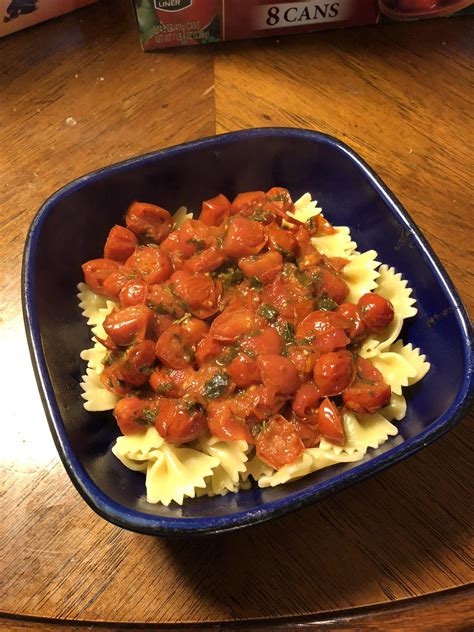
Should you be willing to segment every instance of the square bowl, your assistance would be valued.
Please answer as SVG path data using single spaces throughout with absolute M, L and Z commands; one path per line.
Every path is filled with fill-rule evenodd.
M 312 131 L 278 128 L 266 128 L 226 134 L 158 151 L 95 171 L 65 186 L 46 201 L 31 224 L 24 251 L 22 285 L 24 319 L 33 366 L 54 441 L 70 478 L 87 503 L 102 517 L 124 528 L 153 535 L 214 533 L 252 525 L 306 505 L 361 480 L 410 455 L 442 435 L 464 416 L 472 395 L 472 331 L 464 307 L 444 269 L 405 210 L 361 158 L 337 139 Z M 403 339 L 422 349 L 432 367 L 421 383 L 407 391 L 408 412 L 399 427 L 400 433 L 356 463 L 333 466 L 286 485 L 263 489 L 256 487 L 236 494 L 185 501 L 184 506 L 146 504 L 144 475 L 126 469 L 110 451 L 119 431 L 111 413 L 89 413 L 83 408 L 79 383 L 86 368 L 78 354 L 90 344 L 90 331 L 78 308 L 76 284 L 82 280 L 81 263 L 99 256 L 111 225 L 120 222 L 128 205 L 136 199 L 158 204 L 173 210 L 183 205 L 198 212 L 201 201 L 222 192 L 229 197 L 246 190 L 265 190 L 275 186 L 287 187 L 295 199 L 309 190 L 335 225 L 348 225 L 361 250 L 376 249 L 381 261 L 396 268 L 408 281 L 417 301 L 418 315 L 404 326 Z

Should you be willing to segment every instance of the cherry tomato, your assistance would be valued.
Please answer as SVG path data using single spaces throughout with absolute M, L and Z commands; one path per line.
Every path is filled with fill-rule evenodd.
M 348 388 L 341 394 L 346 408 L 357 413 L 366 414 L 373 414 L 377 412 L 382 408 L 390 403 L 391 395 L 391 387 L 383 382 L 369 383 L 365 383 L 358 380 L 352 386 Z
M 200 216 L 199 217 L 200 221 L 210 226 L 219 226 L 229 217 L 231 210 L 231 203 L 224 195 L 220 194 L 213 198 L 203 202 Z
M 350 326 L 347 332 L 351 340 L 360 340 L 366 337 L 368 333 L 368 330 L 361 317 L 360 312 L 356 304 L 351 303 L 343 303 L 335 310 L 350 322 Z
M 322 436 L 332 443 L 341 446 L 345 444 L 345 434 L 341 416 L 336 406 L 330 399 L 325 398 L 318 409 L 317 417 L 318 429 Z
M 358 307 L 363 321 L 370 331 L 375 332 L 381 332 L 389 326 L 393 320 L 394 316 L 394 308 L 390 301 L 379 295 L 371 293 L 366 293 L 358 300 Z
M 125 217 L 127 228 L 143 239 L 156 243 L 161 243 L 168 235 L 171 229 L 173 221 L 171 214 L 166 210 L 158 206 L 152 204 L 137 202 L 133 202 L 129 207 Z
M 209 325 L 200 319 L 194 318 L 189 318 L 182 323 L 181 322 L 181 327 L 186 331 L 187 331 L 192 340 L 193 345 L 197 345 L 201 340 L 209 331 Z
M 210 327 L 210 336 L 216 340 L 226 342 L 232 342 L 242 335 L 255 330 L 258 326 L 259 322 L 254 312 L 248 309 L 242 308 L 233 310 L 227 309 L 214 319 Z
M 137 397 L 125 397 L 117 402 L 114 411 L 114 416 L 123 435 L 131 434 L 142 431 L 152 424 L 155 416 L 155 404 L 149 400 L 144 400 Z
M 349 262 L 349 260 L 345 258 L 339 257 L 323 257 L 324 263 L 331 269 L 337 273 L 340 273 L 343 269 Z
M 267 389 L 271 400 L 275 394 L 291 395 L 296 391 L 299 385 L 299 380 L 296 368 L 289 358 L 274 354 L 263 354 L 257 357 L 257 365 L 260 369 L 262 382 Z
M 156 368 L 149 376 L 149 382 L 152 389 L 159 395 L 165 397 L 177 398 L 181 396 L 181 390 L 179 386 L 170 374 L 170 373 L 165 370 Z
M 255 206 L 264 204 L 266 201 L 266 197 L 264 191 L 255 191 L 253 192 L 246 192 L 238 194 L 233 201 L 231 210 L 232 214 L 247 214 L 253 210 Z
M 155 284 L 150 287 L 148 299 L 148 305 L 159 314 L 168 315 L 172 316 L 175 320 L 181 318 L 185 312 L 181 301 L 175 296 L 173 294 L 170 288 L 162 285 Z
M 88 285 L 91 290 L 98 294 L 109 296 L 106 290 L 104 290 L 104 283 L 109 275 L 121 268 L 120 263 L 111 259 L 104 258 L 91 260 L 82 265 L 85 283 Z
M 288 348 L 288 356 L 295 366 L 298 372 L 303 374 L 306 380 L 309 373 L 312 373 L 318 354 L 312 347 L 304 345 L 293 345 Z
M 259 255 L 241 258 L 238 262 L 238 266 L 247 277 L 254 278 L 263 283 L 268 283 L 272 281 L 281 270 L 283 265 L 283 259 L 281 253 L 274 251 L 269 251 Z
M 169 328 L 173 323 L 173 317 L 167 314 L 161 314 L 154 312 L 150 326 L 150 335 L 153 340 L 157 340 L 165 330 Z
M 149 291 L 149 286 L 143 279 L 129 280 L 122 288 L 119 293 L 119 300 L 122 306 L 131 306 L 139 304 L 144 304 L 147 302 Z
M 292 409 L 295 414 L 302 418 L 308 415 L 310 410 L 316 407 L 316 405 L 320 400 L 322 396 L 320 390 L 314 383 L 306 382 L 299 387 L 293 397 L 292 405 Z
M 229 441 L 243 440 L 253 444 L 253 439 L 249 429 L 244 419 L 237 418 L 232 412 L 228 402 L 210 402 L 208 406 L 208 426 L 211 434 L 225 441 Z
M 364 381 L 371 382 L 383 382 L 383 375 L 372 363 L 365 359 L 360 356 L 356 356 L 356 366 L 357 374 L 360 379 Z
M 244 335 L 240 341 L 240 345 L 243 351 L 251 357 L 255 357 L 262 354 L 271 354 L 275 355 L 281 353 L 282 345 L 282 341 L 278 333 L 273 327 L 266 326 L 256 332 L 253 332 L 249 335 Z
M 323 215 L 319 214 L 319 215 L 315 217 L 315 222 L 314 222 L 316 229 L 316 234 L 321 235 L 331 235 L 337 232 L 331 224 Z
M 296 239 L 292 233 L 279 227 L 276 223 L 273 222 L 265 227 L 265 230 L 268 237 L 268 245 L 271 250 L 286 253 L 292 253 L 296 247 Z
M 216 340 L 210 335 L 206 336 L 198 343 L 196 351 L 195 356 L 196 361 L 199 367 L 203 366 L 207 362 L 219 356 L 225 348 L 225 345 L 223 343 Z
M 178 251 L 180 247 L 179 240 L 179 231 L 175 230 L 168 235 L 161 243 L 160 246 L 161 251 L 168 255 L 169 255 L 173 252 Z
M 281 274 L 277 275 L 273 282 L 265 286 L 260 293 L 262 303 L 270 305 L 277 310 L 281 318 L 294 324 L 298 323 L 301 319 L 308 315 L 313 309 L 314 300 L 311 292 L 311 288 L 302 285 L 294 275 L 290 266 L 289 270 L 286 265 Z
M 318 268 L 318 279 L 312 288 L 320 295 L 324 295 L 325 294 L 335 302 L 339 304 L 342 303 L 349 293 L 349 288 L 345 281 L 339 277 L 336 273 L 330 271 L 323 268 Z
M 284 188 L 280 187 L 274 187 L 266 192 L 266 196 L 267 200 L 271 202 L 279 208 L 286 214 L 286 213 L 290 212 L 294 213 L 295 208 L 290 194 L 288 190 Z
M 179 241 L 179 248 L 186 259 L 210 247 L 213 243 L 213 235 L 209 226 L 199 220 L 187 219 L 182 225 L 178 231 Z
M 150 285 L 164 282 L 170 277 L 173 271 L 171 263 L 169 258 L 160 248 L 152 245 L 146 246 L 138 246 L 133 254 L 127 260 L 125 264 L 127 269 L 134 270 Z
M 305 447 L 293 424 L 280 415 L 275 415 L 269 421 L 265 429 L 259 433 L 256 443 L 256 453 L 259 458 L 272 467 L 276 469 L 280 469 L 285 465 L 293 462 L 303 454 Z
M 207 425 L 205 413 L 200 404 L 194 397 L 185 395 L 182 399 L 177 399 L 159 398 L 157 401 L 157 412 L 155 420 L 155 425 L 156 429 L 159 433 L 168 443 L 177 444 L 189 442 L 195 439 L 205 431 Z
M 137 245 L 137 237 L 133 232 L 124 227 L 116 224 L 109 232 L 104 248 L 104 257 L 106 258 L 115 260 L 124 263 L 128 257 L 132 255 Z
M 116 346 L 127 346 L 133 343 L 141 341 L 145 339 L 147 330 L 152 317 L 152 313 L 150 309 L 142 304 L 116 310 L 107 316 L 104 322 L 104 329 Z
M 355 366 L 352 354 L 348 351 L 338 351 L 324 354 L 315 363 L 313 374 L 314 382 L 320 391 L 322 396 L 333 396 L 339 394 L 351 385 L 355 377 Z
M 261 224 L 240 216 L 235 216 L 230 223 L 223 244 L 223 249 L 226 255 L 237 258 L 249 256 L 258 254 L 266 244 L 267 237 Z
M 121 378 L 123 381 L 134 386 L 140 386 L 144 384 L 148 381 L 148 376 L 151 372 L 151 367 L 155 360 L 155 346 L 153 341 L 146 339 L 129 347 L 123 356 L 119 363 L 119 370 Z
M 191 335 L 179 325 L 173 325 L 164 331 L 156 343 L 155 350 L 156 355 L 161 362 L 167 367 L 174 369 L 183 369 L 193 361 L 193 341 Z
M 260 371 L 255 360 L 244 353 L 240 353 L 227 365 L 226 370 L 229 374 L 233 382 L 239 387 L 247 387 L 253 384 L 258 384 L 260 381 Z
M 224 254 L 216 246 L 212 246 L 198 253 L 183 262 L 182 269 L 194 273 L 199 273 L 212 272 L 221 266 L 226 259 Z
M 296 339 L 311 338 L 338 328 L 348 331 L 350 327 L 350 321 L 341 314 L 336 311 L 335 312 L 318 310 L 317 311 L 313 311 L 298 324 L 296 331 Z
M 107 366 L 106 365 L 100 375 L 100 381 L 107 390 L 121 397 L 124 397 L 129 394 L 132 389 L 132 385 L 125 382 L 122 377 L 119 363 L 117 362 Z
M 103 282 L 103 293 L 117 301 L 121 291 L 127 284 L 136 279 L 136 272 L 127 269 L 124 265 L 121 265 L 116 271 L 111 273 Z
M 218 303 L 220 296 L 219 288 L 210 276 L 203 274 L 193 274 L 183 270 L 174 273 L 171 278 L 170 286 L 174 294 L 178 296 L 182 301 L 185 309 L 190 311 L 193 315 L 199 318 L 207 318 L 215 314 L 218 309 Z
M 297 435 L 302 441 L 306 449 L 307 448 L 311 448 L 319 445 L 321 438 L 317 422 L 317 417 L 314 416 L 310 417 L 306 417 L 302 419 L 293 415 L 290 420 L 294 427 Z

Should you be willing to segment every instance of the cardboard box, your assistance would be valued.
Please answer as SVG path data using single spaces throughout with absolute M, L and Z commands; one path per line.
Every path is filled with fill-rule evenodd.
M 313 0 L 309 1 L 269 0 L 134 0 L 142 46 L 145 51 L 177 46 L 210 43 L 220 41 L 282 35 L 326 29 L 370 24 L 390 20 L 402 21 L 450 15 L 460 12 L 474 12 L 472 0 Z
M 0 37 L 28 27 L 92 3 L 97 0 L 0 0 Z

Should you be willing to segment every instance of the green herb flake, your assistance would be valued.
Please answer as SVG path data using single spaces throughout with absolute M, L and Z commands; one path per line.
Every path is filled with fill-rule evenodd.
M 260 315 L 268 322 L 272 323 L 276 321 L 280 313 L 272 306 L 268 304 L 262 304 L 259 310 Z
M 316 304 L 316 309 L 324 311 L 333 311 L 337 309 L 338 305 L 328 294 L 324 293 L 317 299 Z
M 283 333 L 285 341 L 288 344 L 294 344 L 295 342 L 295 329 L 292 323 L 288 322 L 286 322 L 284 328 L 284 333 Z
M 211 379 L 206 381 L 204 385 L 203 394 L 206 399 L 216 399 L 223 395 L 225 389 L 229 386 L 231 379 L 229 374 L 224 371 L 220 371 L 215 374 Z
M 197 251 L 199 252 L 203 251 L 206 247 L 206 241 L 195 238 L 191 238 L 187 240 L 187 243 L 195 246 Z
M 263 285 L 261 281 L 260 281 L 255 277 L 251 277 L 250 280 L 250 287 L 257 290 L 261 290 L 263 287 Z
M 154 425 L 157 414 L 157 409 L 155 408 L 151 409 L 145 408 L 141 414 L 139 418 L 136 419 L 136 422 L 140 425 L 146 426 L 150 425 Z
M 233 345 L 224 350 L 218 357 L 215 362 L 220 366 L 225 366 L 229 364 L 238 354 L 240 350 L 239 345 Z
M 170 382 L 165 382 L 167 383 L 160 384 L 158 387 L 156 392 L 160 395 L 163 395 L 172 390 L 174 385 Z

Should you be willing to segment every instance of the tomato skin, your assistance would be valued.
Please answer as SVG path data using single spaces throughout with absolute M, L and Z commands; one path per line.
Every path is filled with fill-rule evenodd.
M 277 275 L 272 283 L 264 286 L 263 290 L 260 293 L 262 302 L 270 305 L 277 309 L 281 318 L 295 324 L 308 315 L 313 309 L 314 300 L 310 288 L 302 286 L 296 279 L 293 274 L 285 275 L 285 267 L 281 274 Z
M 121 265 L 118 269 L 107 276 L 103 283 L 103 293 L 107 296 L 117 300 L 119 299 L 120 291 L 131 281 L 136 280 L 136 274 L 133 272 L 126 269 L 124 265 Z
M 104 288 L 104 283 L 109 275 L 119 270 L 121 267 L 120 263 L 114 260 L 105 258 L 100 258 L 91 260 L 82 265 L 85 283 L 88 285 L 91 290 L 100 295 L 110 296 Z
M 165 281 L 171 276 L 173 269 L 169 257 L 159 248 L 153 245 L 146 246 L 138 246 L 133 254 L 126 260 L 125 267 L 136 272 L 146 282 L 151 285 L 161 283 Z
M 201 319 L 210 317 L 217 312 L 220 295 L 219 288 L 210 276 L 203 274 L 194 274 L 183 270 L 174 273 L 170 280 L 170 285 L 172 292 L 180 298 L 192 314 Z
M 214 339 L 211 335 L 207 335 L 198 343 L 195 355 L 195 359 L 199 367 L 203 366 L 207 362 L 215 358 L 220 355 L 225 348 L 224 344 Z
M 383 375 L 372 363 L 365 359 L 360 356 L 356 356 L 356 365 L 357 375 L 361 380 L 374 383 L 379 382 L 383 382 Z
M 252 211 L 256 205 L 263 205 L 266 201 L 266 194 L 262 191 L 254 191 L 252 192 L 245 192 L 238 194 L 235 198 L 232 203 L 231 214 L 247 214 Z
M 103 385 L 108 391 L 120 396 L 120 397 L 124 397 L 128 395 L 132 389 L 132 385 L 124 383 L 120 370 L 120 366 L 116 363 L 105 367 L 104 368 L 100 375 L 100 380 Z
M 288 231 L 281 229 L 274 221 L 265 227 L 265 231 L 268 237 L 268 245 L 271 250 L 279 251 L 279 252 L 283 251 L 291 254 L 296 248 L 296 239 L 293 234 Z
M 115 345 L 119 346 L 126 346 L 144 340 L 146 335 L 147 330 L 152 318 L 152 313 L 150 309 L 144 305 L 141 304 L 116 310 L 107 316 L 104 322 L 104 329 Z
M 243 351 L 252 357 L 255 357 L 262 354 L 269 354 L 278 355 L 281 353 L 282 345 L 282 341 L 276 330 L 272 327 L 266 326 L 259 330 L 258 332 L 248 336 L 243 336 L 240 341 L 240 345 Z
M 249 357 L 244 353 L 240 353 L 227 365 L 226 370 L 237 387 L 247 387 L 260 382 L 260 371 L 255 360 Z
M 208 406 L 208 426 L 211 434 L 222 440 L 227 441 L 244 440 L 251 444 L 254 443 L 252 436 L 245 420 L 236 418 L 232 412 L 228 402 L 210 402 Z
M 366 293 L 358 300 L 358 306 L 363 322 L 371 332 L 381 332 L 389 326 L 393 320 L 394 316 L 394 309 L 392 303 L 383 297 L 372 293 Z
M 267 243 L 267 237 L 261 224 L 241 216 L 235 216 L 230 223 L 223 244 L 223 249 L 226 255 L 236 258 L 246 257 L 258 254 Z
M 209 248 L 213 242 L 213 238 L 211 232 L 210 227 L 201 221 L 193 219 L 187 219 L 178 230 L 179 245 L 179 249 L 183 254 L 186 259 L 205 249 Z
M 360 414 L 373 414 L 377 412 L 382 408 L 390 403 L 391 395 L 391 387 L 383 382 L 369 383 L 365 383 L 357 380 L 353 385 L 345 390 L 342 394 L 343 401 L 346 408 Z
M 150 289 L 148 299 L 148 305 L 159 314 L 169 315 L 176 319 L 181 318 L 185 312 L 181 303 L 177 297 L 175 297 L 169 287 L 165 287 L 158 284 L 150 286 Z
M 323 268 L 319 268 L 319 271 L 321 278 L 320 282 L 317 282 L 315 289 L 319 295 L 325 294 L 338 304 L 342 303 L 346 298 L 349 293 L 349 288 L 345 281 L 335 273 Z
M 155 421 L 155 427 L 158 432 L 168 443 L 177 444 L 185 443 L 194 440 L 205 431 L 207 425 L 205 413 L 202 409 L 198 410 L 193 410 L 192 405 L 198 402 L 190 396 L 186 396 L 180 399 L 158 398 L 157 403 L 157 413 Z
M 186 331 L 189 335 L 192 341 L 193 345 L 197 345 L 201 340 L 209 331 L 209 325 L 200 319 L 194 318 L 190 318 L 181 323 L 182 329 Z
M 351 340 L 362 340 L 367 336 L 368 330 L 362 319 L 360 312 L 356 304 L 350 303 L 342 303 L 337 308 L 337 313 L 339 313 L 350 322 L 350 326 L 347 332 Z
M 158 359 L 167 367 L 173 369 L 183 369 L 191 363 L 193 358 L 193 341 L 191 335 L 179 325 L 173 325 L 164 331 L 157 341 L 155 347 L 155 353 Z
M 124 263 L 128 257 L 132 255 L 138 242 L 136 235 L 131 231 L 124 227 L 119 225 L 114 225 L 108 235 L 104 248 L 104 258 L 112 259 Z
M 119 363 L 118 369 L 122 380 L 128 384 L 135 386 L 140 386 L 144 384 L 148 381 L 148 375 L 151 371 L 151 367 L 155 360 L 155 346 L 153 341 L 147 339 L 130 346 Z
M 220 194 L 213 198 L 203 202 L 199 218 L 201 222 L 210 226 L 220 226 L 229 216 L 231 212 L 231 203 L 224 195 Z
M 337 312 L 332 312 L 320 310 L 316 310 L 307 315 L 298 325 L 296 331 L 296 338 L 298 339 L 307 338 L 331 331 L 337 328 L 341 328 L 346 331 L 350 328 L 350 321 L 341 314 Z
M 227 309 L 215 318 L 210 327 L 210 336 L 215 340 L 225 342 L 233 342 L 239 337 L 254 330 L 258 327 L 258 320 L 254 312 L 245 308 L 231 310 Z
M 238 266 L 246 276 L 251 278 L 253 277 L 265 284 L 271 282 L 281 270 L 283 265 L 283 259 L 281 253 L 274 251 L 269 251 L 254 257 L 244 257 L 238 260 Z
M 212 272 L 221 266 L 225 260 L 225 256 L 219 249 L 214 246 L 212 246 L 201 252 L 197 253 L 183 262 L 182 269 L 194 273 L 199 273 Z
M 288 350 L 288 356 L 295 366 L 298 372 L 304 375 L 305 379 L 307 379 L 308 375 L 312 373 L 318 354 L 314 349 L 308 346 L 298 345 L 292 345 Z
M 320 444 L 321 436 L 317 423 L 317 417 L 314 416 L 302 418 L 292 415 L 290 420 L 294 427 L 297 435 L 302 441 L 305 448 L 310 448 L 318 446 Z
M 137 202 L 133 202 L 128 208 L 125 219 L 127 228 L 143 239 L 151 241 L 158 244 L 162 242 L 168 235 L 171 229 L 173 220 L 171 214 L 166 210 L 158 206 L 152 204 Z
M 286 214 L 290 212 L 294 213 L 295 207 L 288 189 L 281 187 L 273 187 L 266 192 L 266 197 L 268 201 L 275 205 L 279 208 Z
M 322 436 L 332 443 L 341 446 L 345 444 L 345 434 L 341 416 L 334 403 L 326 397 L 321 404 L 318 410 L 317 417 L 318 429 Z
M 305 447 L 293 424 L 280 415 L 275 415 L 269 421 L 266 429 L 262 430 L 258 436 L 256 443 L 256 453 L 259 458 L 272 467 L 276 469 L 280 469 L 285 465 L 293 462 L 303 454 Z
M 148 400 L 139 399 L 138 397 L 125 397 L 118 401 L 116 405 L 113 413 L 120 430 L 124 435 L 131 434 L 145 430 L 146 427 L 150 425 L 147 419 L 154 416 L 154 403 Z
M 293 396 L 292 407 L 293 412 L 301 418 L 306 417 L 310 410 L 316 407 L 316 405 L 322 397 L 320 390 L 314 383 L 306 382 L 301 385 Z
M 161 251 L 169 256 L 173 252 L 179 250 L 179 232 L 176 230 L 172 232 L 161 242 L 160 247 Z
M 267 389 L 270 400 L 277 394 L 291 395 L 298 389 L 299 381 L 297 370 L 289 358 L 274 354 L 263 354 L 257 357 L 257 365 L 260 370 L 262 382 Z
M 314 382 L 324 397 L 337 395 L 341 393 L 351 385 L 355 377 L 355 364 L 352 354 L 348 351 L 338 351 L 324 354 L 316 361 L 314 368 L 313 375 Z
M 141 304 L 145 304 L 147 302 L 149 291 L 149 287 L 147 283 L 140 279 L 128 281 L 122 288 L 119 293 L 119 300 L 121 305 L 125 307 Z
M 149 383 L 152 389 L 159 395 L 165 397 L 177 398 L 181 396 L 182 392 L 170 373 L 156 367 L 149 377 Z

